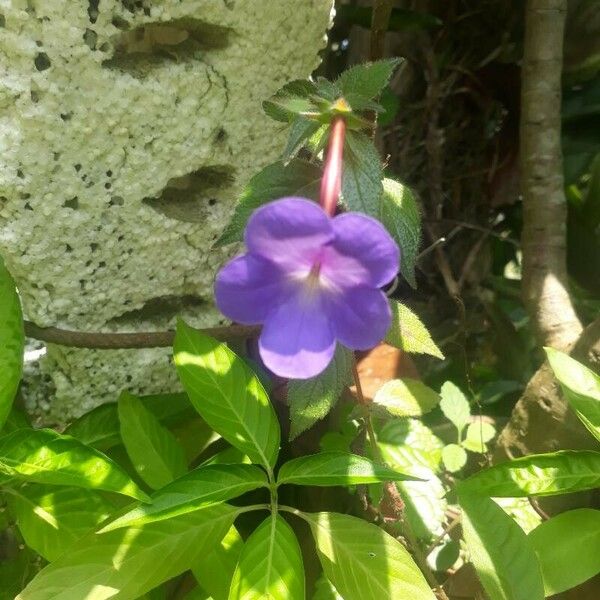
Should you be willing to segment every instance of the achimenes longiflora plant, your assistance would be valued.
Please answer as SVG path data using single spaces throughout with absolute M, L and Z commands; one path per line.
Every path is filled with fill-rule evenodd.
M 353 350 L 369 350 L 383 339 L 390 326 L 391 312 L 386 296 L 380 289 L 396 277 L 399 269 L 400 252 L 397 245 L 380 222 L 363 214 L 348 212 L 335 216 L 341 185 L 345 124 L 343 116 L 333 119 L 321 186 L 320 205 L 303 197 L 285 197 L 265 205 L 254 212 L 249 221 L 244 236 L 247 253 L 231 261 L 218 273 L 215 289 L 217 305 L 226 316 L 241 323 L 264 325 L 259 339 L 260 355 L 266 366 L 278 376 L 297 379 L 314 377 L 325 369 L 333 357 L 337 341 Z

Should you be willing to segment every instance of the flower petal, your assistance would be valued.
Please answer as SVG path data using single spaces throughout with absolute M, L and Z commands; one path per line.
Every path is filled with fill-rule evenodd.
M 357 350 L 367 350 L 378 344 L 385 336 L 391 324 L 391 312 L 388 301 L 384 293 L 379 290 L 365 286 L 361 286 L 346 290 L 344 293 L 329 296 L 328 303 L 328 308 L 335 336 L 341 343 L 349 348 Z
M 335 349 L 335 339 L 320 293 L 308 298 L 300 289 L 292 294 L 267 318 L 259 340 L 259 351 L 266 366 L 277 375 L 288 378 L 303 379 L 315 376 L 324 370 L 331 360 Z
M 215 284 L 215 296 L 217 306 L 226 317 L 243 324 L 256 324 L 264 322 L 267 315 L 278 303 L 282 294 L 283 284 L 283 274 L 277 266 L 262 258 L 246 254 L 229 261 L 218 273 Z
M 288 197 L 270 203 L 256 210 L 251 217 L 246 228 L 245 241 L 249 251 L 279 265 L 285 270 L 292 273 L 307 273 L 320 253 L 322 246 L 333 240 L 333 232 L 330 220 L 318 204 L 304 198 Z
M 393 279 L 398 274 L 400 253 L 398 247 L 381 223 L 370 217 L 356 213 L 346 213 L 333 218 L 332 224 L 335 235 L 333 242 L 326 249 L 324 253 L 321 272 L 325 279 L 341 288 L 346 288 L 358 285 L 368 285 L 374 287 L 382 287 Z

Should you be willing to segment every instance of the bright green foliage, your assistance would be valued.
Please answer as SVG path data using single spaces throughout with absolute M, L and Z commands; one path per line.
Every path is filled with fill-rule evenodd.
M 462 521 L 463 531 L 471 561 L 475 567 L 482 583 L 491 600 L 543 600 L 544 594 L 541 571 L 536 555 L 526 535 L 514 521 L 491 499 L 481 496 L 473 496 L 461 493 L 459 499 L 462 512 Z
M 481 494 L 493 497 L 549 496 L 591 489 L 600 486 L 600 453 L 589 451 L 577 451 L 567 450 L 552 453 L 526 456 L 499 464 L 479 472 L 462 482 L 461 487 L 465 492 Z
M 433 390 L 418 380 L 407 378 L 388 381 L 377 392 L 373 400 L 373 407 L 384 409 L 391 415 L 397 417 L 413 417 L 420 416 L 429 412 L 440 402 L 440 396 Z
M 205 556 L 200 557 L 198 561 L 192 566 L 192 572 L 199 583 L 210 595 L 215 600 L 227 600 L 234 572 L 244 545 L 243 541 L 236 528 L 232 526 L 220 543 Z
M 345 388 L 351 385 L 353 353 L 346 348 L 338 344 L 332 361 L 322 373 L 315 377 L 302 380 L 291 380 L 288 385 L 288 403 L 290 407 L 290 415 L 291 423 L 290 438 L 293 439 L 309 428 L 317 421 L 324 418 L 336 404 Z
M 331 582 L 322 574 L 317 581 L 315 587 L 315 592 L 312 597 L 312 600 L 343 600 Z
M 363 213 L 378 218 L 380 214 L 380 199 L 383 191 L 382 180 L 383 175 L 381 161 L 372 140 L 365 134 L 354 131 L 347 131 L 344 153 L 342 183 L 342 194 L 343 200 L 349 210 Z
M 133 509 L 107 525 L 102 531 L 110 531 L 114 529 L 169 519 L 179 515 L 195 511 L 236 497 L 254 489 L 267 486 L 268 482 L 264 471 L 253 465 L 230 464 L 226 465 L 211 465 L 201 466 L 157 491 L 151 497 L 151 502 Z
M 0 429 L 1 429 L 10 411 L 22 374 L 24 348 L 24 334 L 20 301 L 14 282 L 0 257 Z
M 584 582 L 600 572 L 600 510 L 587 509 L 583 508 L 564 512 L 542 523 L 528 535 L 529 540 L 538 557 L 542 571 L 545 593 L 549 596 L 560 593 Z
M 144 501 L 148 501 L 148 496 L 135 484 L 121 467 L 103 454 L 71 437 L 62 435 L 48 429 L 21 429 L 0 438 L 0 470 L 9 476 L 19 480 L 56 485 L 65 485 L 116 492 Z
M 280 434 L 279 423 L 262 384 L 242 359 L 237 356 L 225 345 L 179 321 L 174 346 L 174 358 L 179 376 L 193 405 L 207 423 L 233 445 L 248 455 L 253 461 L 271 469 L 275 463 L 279 449 Z
M 375 525 L 351 516 L 333 513 L 322 512 L 314 514 L 304 514 L 304 518 L 308 521 L 317 546 L 318 554 L 325 574 L 345 600 L 377 600 L 397 598 L 409 598 L 413 600 L 435 600 L 434 595 L 409 553 L 400 542 Z
M 476 421 L 469 424 L 467 428 L 465 438 L 461 443 L 463 447 L 473 452 L 481 453 L 485 453 L 487 450 L 486 442 L 489 442 L 496 434 L 496 430 L 492 424 L 485 422 L 478 418 Z
M 291 122 L 299 116 L 309 116 L 315 113 L 316 109 L 315 105 L 310 97 L 316 95 L 318 90 L 314 83 L 307 80 L 296 80 L 286 84 L 275 94 L 270 99 L 263 102 L 263 108 L 266 114 L 277 121 L 286 122 Z
M 383 194 L 381 200 L 381 220 L 400 248 L 401 252 L 401 258 L 400 269 L 402 274 L 412 287 L 416 289 L 415 269 L 421 238 L 421 214 L 413 192 L 410 188 L 394 180 L 386 178 L 383 181 Z
M 400 62 L 400 59 L 395 58 L 368 63 L 365 63 L 354 66 L 348 69 L 341 74 L 336 83 L 343 95 L 350 103 L 354 110 L 360 110 L 371 107 L 368 105 L 361 105 L 358 101 L 359 99 L 370 100 L 378 97 L 388 83 L 394 71 Z M 352 99 L 356 99 L 353 103 Z
M 556 377 L 560 382 L 564 394 L 570 405 L 583 423 L 596 439 L 600 441 L 600 377 L 592 371 L 566 354 L 551 348 L 545 348 L 547 357 Z
M 392 299 L 389 301 L 392 314 L 392 323 L 385 339 L 386 342 L 408 353 L 427 354 L 442 359 L 444 356 L 433 340 L 426 328 L 416 315 L 406 306 Z
M 19 529 L 27 545 L 46 559 L 52 561 L 62 554 L 78 539 L 93 529 L 115 510 L 114 506 L 96 492 L 80 488 L 57 486 L 47 486 L 36 484 L 28 484 L 14 490 L 10 496 L 11 506 L 16 518 Z
M 269 165 L 252 178 L 243 190 L 230 222 L 221 236 L 214 245 L 220 246 L 243 240 L 244 230 L 250 216 L 254 210 L 267 203 L 285 196 L 299 196 L 317 200 L 318 196 L 321 174 L 321 170 L 318 166 L 299 159 L 293 159 L 287 164 L 281 161 Z
M 471 415 L 470 406 L 468 401 L 462 392 L 455 384 L 450 381 L 446 381 L 442 386 L 440 394 L 441 396 L 440 407 L 446 418 L 452 422 L 458 431 L 458 439 L 461 440 L 462 432 L 464 428 L 468 425 Z
M 284 519 L 278 515 L 270 515 L 257 528 L 247 540 L 241 553 L 234 575 L 228 600 L 259 600 L 265 598 L 272 600 L 304 600 L 305 596 L 304 568 L 300 548 L 294 532 Z
M 448 444 L 443 448 L 442 455 L 442 459 L 447 470 L 451 472 L 456 472 L 463 468 L 467 461 L 467 453 L 462 447 L 456 444 Z
M 297 458 L 284 464 L 279 471 L 278 484 L 290 484 L 316 486 L 354 485 L 397 480 L 414 479 L 413 477 L 394 471 L 387 467 L 376 464 L 364 457 L 343 452 L 325 452 Z
M 152 413 L 146 409 L 140 399 L 128 393 L 123 393 L 118 402 L 118 409 L 121 437 L 130 458 L 137 472 L 147 485 L 154 489 L 161 488 L 187 472 L 187 463 L 184 451 L 170 431 L 164 427 Z
M 231 526 L 238 510 L 223 504 L 190 514 L 180 516 L 166 522 L 161 522 L 115 531 L 102 535 L 91 533 L 74 544 L 70 550 L 41 571 L 17 598 L 19 600 L 135 600 L 161 583 L 188 569 L 222 539 Z

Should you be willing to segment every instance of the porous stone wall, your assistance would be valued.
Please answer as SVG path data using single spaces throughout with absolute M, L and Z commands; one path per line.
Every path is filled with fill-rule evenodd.
M 221 319 L 211 304 L 213 277 L 228 252 L 210 248 L 226 223 L 239 189 L 255 171 L 279 156 L 285 131 L 262 114 L 260 103 L 288 80 L 306 76 L 316 67 L 331 15 L 332 0 L 0 0 L 0 252 L 18 285 L 27 317 L 39 325 L 98 331 L 154 330 L 170 326 L 178 313 L 199 325 L 214 325 Z M 120 389 L 150 393 L 174 388 L 175 380 L 167 350 L 91 351 L 50 346 L 37 374 L 24 389 L 31 410 L 46 422 L 63 421 L 115 396 Z

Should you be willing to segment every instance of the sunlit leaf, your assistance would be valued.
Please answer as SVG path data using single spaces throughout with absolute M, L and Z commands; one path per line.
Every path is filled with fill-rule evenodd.
M 131 461 L 142 480 L 153 489 L 161 488 L 182 475 L 187 471 L 187 463 L 184 451 L 170 431 L 160 424 L 157 418 L 145 408 L 139 398 L 125 392 L 120 397 L 118 403 L 118 409 L 121 437 Z
M 420 416 L 429 412 L 440 402 L 440 396 L 433 390 L 418 380 L 407 378 L 388 381 L 376 392 L 373 402 L 373 407 L 385 409 L 391 416 L 401 417 L 413 417 Z
M 418 600 L 435 600 L 435 596 L 408 552 L 401 543 L 377 526 L 352 516 L 324 512 L 304 515 L 309 524 L 316 543 L 319 557 L 325 574 L 345 600 L 380 600 L 390 598 Z
M 467 461 L 467 453 L 462 447 L 456 444 L 450 444 L 445 446 L 442 452 L 442 459 L 447 470 L 451 472 L 456 472 L 463 468 Z
M 13 280 L 0 257 L 0 429 L 1 429 L 11 409 L 14 398 L 16 394 L 21 377 L 23 365 L 24 343 L 24 333 L 20 300 Z
M 369 62 L 353 66 L 342 73 L 336 82 L 336 84 L 341 90 L 344 97 L 351 95 L 361 96 L 367 99 L 372 99 L 377 98 L 388 83 L 394 71 L 401 61 L 399 58 L 392 58 L 373 62 Z
M 541 566 L 546 596 L 557 594 L 582 583 L 600 572 L 600 510 L 582 508 L 561 513 L 542 523 L 528 535 L 529 540 L 538 557 Z
M 442 386 L 440 394 L 441 396 L 440 407 L 445 416 L 454 424 L 458 431 L 460 440 L 462 432 L 469 422 L 471 414 L 469 402 L 460 389 L 452 381 L 446 381 Z
M 126 529 L 113 531 L 103 535 L 92 533 L 79 540 L 64 554 L 42 570 L 15 600 L 131 600 L 135 600 L 165 581 L 172 578 L 188 569 L 217 545 L 229 529 L 239 510 L 224 504 L 169 520 Z
M 135 508 L 105 526 L 102 532 L 172 518 L 179 515 L 195 511 L 215 503 L 220 503 L 257 488 L 269 486 L 265 472 L 254 465 L 212 465 L 199 467 L 152 494 L 151 502 Z
M 461 486 L 465 492 L 481 494 L 493 497 L 549 496 L 591 489 L 600 486 L 600 453 L 589 451 L 579 451 L 567 450 L 553 453 L 526 456 L 502 463 L 480 471 L 462 482 Z
M 18 480 L 57 485 L 65 485 L 116 492 L 144 501 L 150 498 L 134 483 L 122 468 L 105 455 L 69 436 L 62 435 L 50 429 L 21 429 L 0 438 L 0 470 Z
M 304 600 L 305 596 L 304 568 L 300 547 L 292 529 L 282 517 L 269 515 L 250 536 L 244 545 L 233 579 L 228 600 L 258 600 L 267 598 L 271 600 Z
M 379 465 L 364 457 L 343 452 L 322 452 L 322 453 L 296 458 L 282 465 L 278 477 L 278 484 L 289 484 L 317 486 L 353 485 L 387 481 L 414 479 L 411 476 L 397 472 L 383 465 Z
M 462 523 L 464 535 L 471 561 L 475 567 L 482 583 L 491 600 L 543 600 L 544 592 L 540 567 L 534 551 L 526 535 L 514 521 L 490 498 L 460 493 L 459 500 L 462 511 Z
M 467 428 L 465 438 L 461 444 L 463 447 L 473 452 L 481 453 L 485 453 L 487 449 L 486 443 L 493 439 L 496 434 L 496 430 L 492 424 L 484 421 L 480 417 L 475 421 L 470 423 Z
M 47 486 L 36 484 L 30 484 L 16 488 L 9 498 L 18 526 L 27 545 L 46 559 L 52 561 L 62 554 L 78 539 L 93 529 L 114 511 L 115 507 L 96 492 L 80 488 L 56 486 Z
M 427 329 L 419 319 L 409 308 L 391 298 L 389 302 L 392 313 L 392 323 L 385 339 L 386 342 L 408 353 L 427 354 L 444 360 L 444 356 L 431 337 Z
M 317 88 L 314 83 L 308 80 L 297 80 L 289 82 L 285 85 L 270 98 L 263 102 L 263 108 L 266 114 L 277 121 L 288 122 L 300 115 L 308 113 L 314 112 L 315 108 L 314 104 L 310 98 L 317 93 Z
M 551 348 L 546 348 L 546 353 L 551 367 L 562 388 L 565 397 L 582 422 L 595 438 L 600 441 L 600 377 L 592 371 L 566 354 Z
M 339 594 L 332 583 L 322 574 L 317 581 L 315 585 L 315 591 L 312 597 L 312 600 L 344 600 Z
M 252 459 L 269 469 L 275 464 L 279 449 L 280 431 L 278 420 L 261 383 L 243 360 L 237 356 L 224 344 L 190 327 L 179 321 L 174 346 L 174 358 L 179 376 L 193 405 L 207 423 L 225 439 Z

